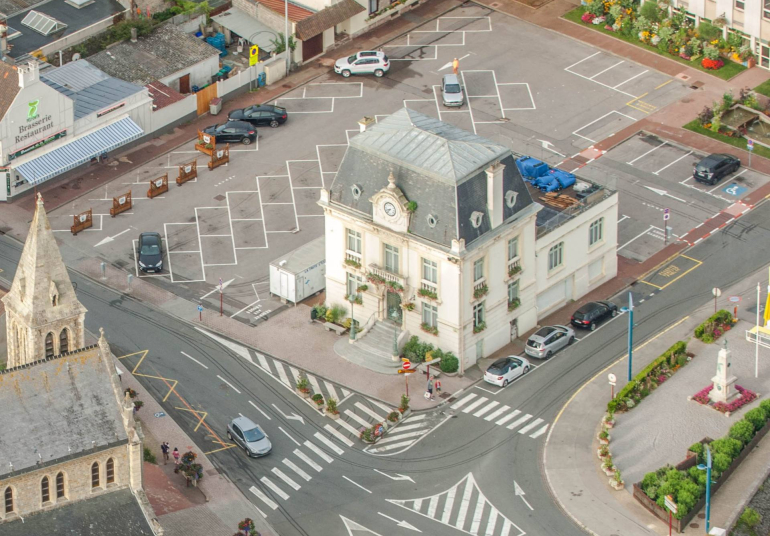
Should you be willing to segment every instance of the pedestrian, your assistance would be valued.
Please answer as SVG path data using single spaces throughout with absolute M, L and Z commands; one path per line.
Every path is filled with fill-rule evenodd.
M 434 400 L 433 393 L 434 381 L 431 377 L 428 381 L 427 387 L 427 391 L 429 395 L 429 400 Z
M 436 395 L 440 397 L 441 393 L 441 382 L 438 380 L 436 380 L 434 384 L 435 392 L 436 390 Z
M 456 58 L 454 58 L 452 64 L 453 73 L 456 75 L 458 74 L 459 70 L 459 60 Z
M 179 464 L 180 452 L 179 454 L 178 448 L 175 447 L 172 454 L 175 460 L 175 465 L 178 466 Z
M 170 447 L 168 443 L 164 441 L 161 445 L 161 448 L 164 460 L 164 465 L 168 463 L 169 457 L 169 453 Z

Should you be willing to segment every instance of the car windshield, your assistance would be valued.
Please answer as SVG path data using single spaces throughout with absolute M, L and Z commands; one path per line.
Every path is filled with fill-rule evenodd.
M 445 86 L 445 92 L 450 94 L 454 94 L 462 92 L 459 84 L 448 84 L 446 85 Z
M 696 169 L 701 172 L 705 172 L 710 171 L 711 167 L 710 163 L 701 163 L 697 165 Z
M 530 339 L 527 342 L 527 346 L 535 348 L 537 348 L 541 345 L 540 341 L 537 341 Z
M 350 63 L 352 63 L 357 60 L 357 56 L 355 55 L 353 55 L 349 57 L 348 56 L 347 61 Z
M 258 428 L 253 429 L 244 431 L 244 437 L 247 442 L 256 442 L 262 440 L 265 436 L 263 432 Z
M 579 310 L 580 311 L 575 312 L 573 316 L 576 319 L 580 320 L 584 318 L 585 317 L 585 313 L 584 312 Z
M 504 372 L 503 371 L 502 367 L 499 367 L 495 365 L 491 365 L 487 370 L 487 372 L 493 375 L 500 375 Z
M 152 243 L 143 243 L 141 250 L 141 255 L 156 255 L 160 253 L 160 249 L 158 244 Z

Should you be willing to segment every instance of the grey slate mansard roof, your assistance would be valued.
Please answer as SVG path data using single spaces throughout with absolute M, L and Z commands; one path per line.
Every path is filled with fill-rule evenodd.
M 143 87 L 110 76 L 84 60 L 78 60 L 64 65 L 58 68 L 46 70 L 40 73 L 41 80 L 51 87 L 74 100 L 74 114 L 76 120 L 95 112 L 106 108 L 112 104 L 116 104 L 128 97 L 139 92 L 143 91 Z
M 147 36 L 139 37 L 137 43 L 125 41 L 87 58 L 89 62 L 111 76 L 141 85 L 145 85 L 173 74 L 219 54 L 218 50 L 202 40 L 184 32 L 168 21 L 161 25 Z
M 0 479 L 8 475 L 37 469 L 53 462 L 78 456 L 85 452 L 93 452 L 127 442 L 127 436 L 108 372 L 97 345 L 27 366 L 7 370 L 0 374 L 0 433 Z
M 138 502 L 129 489 L 124 489 L 111 492 L 25 517 L 23 521 L 19 519 L 2 524 L 2 536 L 59 535 L 64 534 L 82 536 L 150 536 L 154 534 L 145 517 Z
M 369 219 L 372 214 L 371 196 L 388 185 L 388 176 L 392 172 L 399 187 L 409 201 L 415 201 L 419 207 L 412 216 L 409 229 L 412 234 L 450 248 L 452 239 L 464 239 L 467 245 L 491 229 L 487 205 L 487 181 L 485 169 L 498 160 L 505 166 L 503 178 L 503 192 L 511 190 L 519 193 L 514 207 L 510 208 L 504 203 L 504 222 L 534 202 L 522 179 L 510 150 L 496 143 L 415 111 L 404 108 L 352 138 L 350 144 L 331 187 L 331 201 L 362 213 Z M 470 221 L 471 214 L 476 211 L 483 213 L 484 217 L 479 228 L 473 228 Z M 353 195 L 352 187 L 355 183 L 363 192 L 357 200 Z M 432 215 L 438 220 L 434 228 L 428 225 L 427 216 Z

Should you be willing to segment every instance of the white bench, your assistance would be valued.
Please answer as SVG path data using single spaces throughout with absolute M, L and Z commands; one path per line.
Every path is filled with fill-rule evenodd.
M 324 326 L 327 331 L 334 331 L 339 335 L 343 335 L 347 330 L 346 328 L 330 322 L 325 322 Z

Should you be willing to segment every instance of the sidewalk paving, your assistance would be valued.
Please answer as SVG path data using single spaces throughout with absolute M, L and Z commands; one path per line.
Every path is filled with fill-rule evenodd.
M 604 369 L 580 389 L 555 421 L 547 438 L 543 458 L 546 477 L 556 500 L 574 521 L 588 532 L 597 536 L 668 534 L 668 528 L 632 498 L 632 485 L 646 473 L 668 463 L 675 464 L 684 459 L 687 447 L 705 436 L 719 438 L 749 409 L 757 406 L 753 403 L 730 418 L 685 399 L 708 384 L 716 365 L 716 354 L 722 344 L 705 345 L 692 338 L 690 347 L 696 355 L 695 359 L 657 389 L 636 408 L 625 414 L 617 414 L 610 447 L 614 461 L 625 478 L 626 490 L 618 492 L 611 489 L 595 455 L 599 445 L 596 438 L 609 396 L 606 375 L 610 371 L 620 378 L 625 378 L 627 363 L 624 358 Z M 767 475 L 767 467 L 770 461 L 770 441 L 763 441 L 712 498 L 711 525 L 718 527 L 728 527 Z M 714 311 L 709 303 L 634 350 L 634 373 L 638 372 L 677 341 L 691 339 L 694 328 Z M 742 322 L 727 334 L 733 352 L 733 364 L 740 384 L 766 395 L 770 382 L 766 376 L 757 381 L 753 376 L 753 349 L 748 360 L 744 331 L 747 322 Z M 750 320 L 751 296 L 745 296 L 740 312 Z M 740 294 L 745 287 L 745 281 L 725 290 L 726 294 Z M 691 522 L 702 526 L 702 512 Z M 764 270 L 755 276 L 764 277 Z

